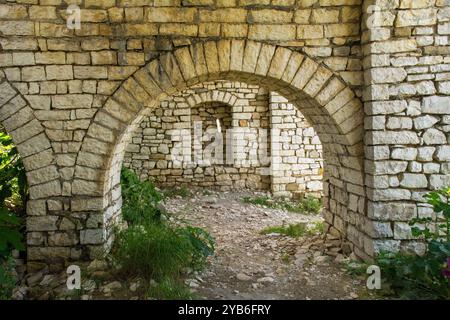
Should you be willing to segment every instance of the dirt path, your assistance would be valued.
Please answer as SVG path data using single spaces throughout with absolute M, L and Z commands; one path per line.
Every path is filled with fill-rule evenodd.
M 264 235 L 260 232 L 267 227 L 303 223 L 311 227 L 322 221 L 321 216 L 293 213 L 247 204 L 242 201 L 245 196 L 255 197 L 262 194 L 246 192 L 237 193 L 229 192 L 210 192 L 207 196 L 204 191 L 200 191 L 189 197 L 178 197 L 167 200 L 164 205 L 174 223 L 184 222 L 207 229 L 216 240 L 216 253 L 210 260 L 206 268 L 200 273 L 188 273 L 186 281 L 196 298 L 202 299 L 257 300 L 294 299 L 348 299 L 371 298 L 365 287 L 364 279 L 347 275 L 343 264 L 336 262 L 348 259 L 325 245 L 320 234 L 306 234 L 298 239 L 274 233 Z M 147 299 L 148 295 L 142 279 L 134 277 L 117 278 L 107 262 L 96 259 L 82 269 L 88 271 L 84 278 L 81 291 L 69 291 L 66 284 L 67 276 L 65 271 L 57 275 L 47 274 L 49 270 L 27 275 L 13 294 L 15 299 L 81 299 L 85 300 L 98 299 Z
M 177 218 L 187 221 L 192 225 L 206 228 L 216 239 L 216 255 L 212 258 L 209 267 L 192 279 L 186 280 L 192 289 L 203 299 L 355 299 L 363 296 L 367 298 L 364 281 L 347 275 L 341 264 L 335 262 L 335 257 L 325 255 L 325 246 L 319 236 L 307 236 L 296 239 L 276 234 L 261 235 L 260 231 L 267 227 L 300 223 L 312 224 L 321 221 L 320 216 L 306 215 L 265 208 L 243 203 L 242 198 L 249 195 L 256 196 L 250 193 L 212 193 L 207 196 L 200 192 L 189 198 L 175 198 L 167 201 L 166 207 Z M 345 257 L 338 256 L 338 260 Z

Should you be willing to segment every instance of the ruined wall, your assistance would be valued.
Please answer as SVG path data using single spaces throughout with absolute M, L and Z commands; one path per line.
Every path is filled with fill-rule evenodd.
M 321 195 L 323 163 L 321 142 L 313 129 L 298 109 L 281 96 L 258 86 L 235 82 L 216 81 L 203 83 L 170 97 L 141 122 L 134 131 L 124 159 L 124 164 L 135 171 L 142 179 L 149 179 L 162 186 L 175 186 L 184 185 L 206 187 L 216 186 L 223 190 L 246 188 L 260 190 L 271 190 L 275 196 L 296 197 L 306 194 Z M 207 163 L 199 164 L 193 149 L 186 157 L 186 163 L 180 164 L 174 163 L 173 149 L 182 146 L 177 129 L 191 129 L 191 150 L 194 145 L 194 121 L 202 120 L 204 140 L 209 141 L 203 144 L 202 150 L 215 140 L 205 136 L 209 125 L 215 133 L 216 125 L 214 118 L 223 119 L 230 119 L 223 128 L 223 163 L 214 165 Z M 227 140 L 226 129 L 248 128 L 238 140 Z M 227 162 L 226 143 L 240 144 L 242 148 L 239 152 L 235 149 L 232 162 Z M 227 93 L 240 101 L 233 106 L 225 104 Z M 200 96 L 208 93 L 215 102 L 202 103 Z M 201 116 L 206 111 L 213 119 Z M 280 137 L 275 141 L 270 140 L 275 134 Z M 186 100 L 196 101 L 191 106 Z M 273 153 L 272 148 L 278 152 Z
M 178 186 L 185 185 L 203 187 L 217 187 L 222 190 L 239 189 L 246 188 L 260 190 L 270 190 L 269 160 L 258 157 L 259 152 L 270 152 L 270 146 L 264 147 L 258 136 L 266 134 L 270 135 L 269 127 L 268 92 L 260 87 L 243 83 L 218 81 L 216 82 L 206 82 L 173 95 L 166 100 L 139 124 L 132 135 L 132 140 L 127 149 L 124 164 L 135 171 L 143 179 L 150 179 L 162 186 Z M 216 119 L 220 119 L 222 143 L 221 154 L 211 150 L 211 160 L 207 155 L 209 146 L 214 146 L 217 129 Z M 227 137 L 230 131 L 238 128 L 244 129 L 241 139 L 231 139 Z M 236 150 L 231 156 L 227 156 L 227 145 L 232 143 L 236 147 L 239 142 L 241 153 Z M 183 148 L 182 138 L 190 137 L 188 149 L 181 152 L 176 148 Z M 195 132 L 195 124 L 202 127 Z M 197 134 L 198 144 L 194 143 Z M 205 100 L 206 94 L 211 97 Z

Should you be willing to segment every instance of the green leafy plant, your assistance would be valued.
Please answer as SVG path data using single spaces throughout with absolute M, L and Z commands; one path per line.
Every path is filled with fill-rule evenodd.
M 27 187 L 25 170 L 19 156 L 17 149 L 14 145 L 11 137 L 7 135 L 3 128 L 0 125 L 0 300 L 9 299 L 16 284 L 16 279 L 13 272 L 14 268 L 14 261 L 11 254 L 13 249 L 18 250 L 24 250 L 22 230 L 23 228 L 20 216 L 24 215 L 24 208 L 27 196 Z
M 17 150 L 10 136 L 5 133 L 2 127 L 0 127 L 0 261 L 8 256 L 12 249 L 23 250 L 21 227 L 21 219 L 17 216 L 22 214 L 23 209 L 27 195 L 27 187 L 25 171 Z
M 9 257 L 4 258 L 2 262 L 0 262 L 0 300 L 8 300 L 11 296 L 14 288 L 15 288 L 17 280 L 13 273 L 14 267 L 14 262 L 11 256 L 7 256 Z
M 189 226 L 183 228 L 178 228 L 177 231 L 180 234 L 186 237 L 190 243 L 193 249 L 192 256 L 192 261 L 191 266 L 196 269 L 201 269 L 204 265 L 206 261 L 207 257 L 212 256 L 215 251 L 215 240 L 208 232 L 201 228 Z
M 148 181 L 141 181 L 134 172 L 126 168 L 123 168 L 121 176 L 121 183 L 123 203 L 122 208 L 122 213 L 124 220 L 130 224 L 145 224 L 150 222 L 159 220 L 161 216 L 161 211 L 158 206 L 159 202 L 162 200 L 163 196 L 156 188 L 152 182 Z
M 23 206 L 27 196 L 27 186 L 25 170 L 19 156 L 17 149 L 14 145 L 11 137 L 5 133 L 2 127 L 0 127 L 0 206 L 8 206 L 9 209 L 13 209 L 18 206 Z
M 20 226 L 21 224 L 20 219 L 13 214 L 4 207 L 0 207 L 0 263 L 2 258 L 7 257 L 10 253 L 12 249 L 20 250 L 24 250 L 24 246 L 22 242 L 23 235 L 20 231 Z
M 153 279 L 158 281 L 158 285 L 149 289 L 151 296 L 157 298 L 172 299 L 185 298 L 189 297 L 189 290 L 183 287 L 181 276 L 186 268 L 198 270 L 204 266 L 208 257 L 214 253 L 215 247 L 214 239 L 203 229 L 190 226 L 178 226 L 160 218 L 161 214 L 160 203 L 165 197 L 156 188 L 151 182 L 141 181 L 131 170 L 126 169 L 122 171 L 123 209 L 123 215 L 129 227 L 118 232 L 113 250 L 113 256 L 116 262 L 120 267 L 120 273 L 129 276 L 140 276 L 149 280 Z
M 432 206 L 435 213 L 434 218 L 414 218 L 410 223 L 413 236 L 422 238 L 428 241 L 450 242 L 450 186 L 449 188 L 445 188 L 430 193 L 425 196 L 428 202 Z M 421 223 L 423 227 L 414 226 Z
M 413 235 L 426 241 L 427 245 L 427 252 L 422 256 L 418 256 L 413 254 L 399 253 L 391 253 L 383 252 L 377 260 L 378 265 L 381 267 L 382 273 L 388 287 L 384 294 L 397 296 L 401 298 L 418 299 L 450 299 L 450 292 L 449 279 L 445 276 L 443 271 L 446 266 L 447 260 L 450 256 L 449 228 L 450 216 L 450 188 L 443 188 L 443 189 L 432 192 L 425 197 L 433 208 L 435 213 L 435 218 L 418 218 L 411 221 Z

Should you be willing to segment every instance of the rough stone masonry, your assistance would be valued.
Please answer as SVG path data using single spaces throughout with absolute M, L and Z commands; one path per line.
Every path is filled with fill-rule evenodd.
M 164 101 L 134 129 L 131 140 L 127 147 L 123 165 L 135 171 L 142 180 L 151 180 L 164 187 L 185 186 L 213 187 L 222 190 L 236 190 L 244 188 L 259 190 L 269 190 L 276 196 L 300 198 L 306 195 L 321 197 L 323 164 L 322 155 L 322 147 L 318 136 L 297 108 L 275 92 L 270 92 L 258 86 L 235 82 L 216 81 L 203 83 L 174 95 Z M 218 147 L 222 149 L 213 153 L 210 161 L 203 159 L 207 151 Z M 198 134 L 194 127 L 199 121 L 202 129 Z M 221 136 L 217 140 L 218 122 L 221 130 Z M 232 152 L 227 153 L 229 145 L 233 147 Z M 197 139 L 199 146 L 195 145 L 196 134 Z
M 258 86 L 280 94 L 301 112 L 314 129 L 322 143 L 325 217 L 330 237 L 347 242 L 358 256 L 366 258 L 376 255 L 380 250 L 423 250 L 423 245 L 410 236 L 408 222 L 412 217 L 433 215 L 432 211 L 422 197 L 426 192 L 449 184 L 450 152 L 450 2 L 445 0 L 117 0 L 75 1 L 47 0 L 0 0 L 0 121 L 12 136 L 24 160 L 30 187 L 27 224 L 28 265 L 31 271 L 48 264 L 52 269 L 60 269 L 70 260 L 90 259 L 105 252 L 112 240 L 112 226 L 120 222 L 121 193 L 119 183 L 124 154 L 134 127 L 172 95 L 204 82 L 223 80 Z M 67 2 L 78 5 L 81 11 L 81 29 L 67 29 Z

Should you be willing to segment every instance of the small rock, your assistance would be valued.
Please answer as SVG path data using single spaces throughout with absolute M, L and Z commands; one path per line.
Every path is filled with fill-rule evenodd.
M 238 273 L 236 276 L 237 280 L 245 282 L 250 281 L 252 278 L 251 277 L 247 275 L 242 273 Z
M 316 264 L 323 265 L 327 263 L 329 258 L 328 256 L 318 256 L 314 258 L 314 261 Z
M 102 260 L 93 260 L 89 265 L 86 269 L 90 272 L 97 271 L 104 271 L 108 269 L 108 265 L 106 261 Z
M 151 279 L 149 283 L 151 287 L 156 287 L 158 284 L 155 280 Z
M 271 277 L 262 277 L 264 278 L 259 278 L 257 281 L 257 282 L 262 283 L 273 283 L 274 281 L 275 280 Z
M 268 237 L 278 237 L 281 235 L 278 233 L 270 233 L 265 235 Z
M 88 295 L 82 295 L 81 298 L 81 300 L 90 300 L 90 296 Z
M 341 248 L 343 253 L 343 254 L 348 255 L 350 255 L 352 253 L 352 249 L 350 244 L 348 243 L 343 243 Z
M 130 284 L 130 291 L 134 292 L 140 287 L 140 283 L 138 282 L 134 282 Z
M 334 260 L 337 263 L 341 263 L 345 261 L 346 261 L 346 259 L 344 255 L 340 254 L 338 254 Z
M 204 201 L 209 204 L 213 204 L 217 203 L 217 198 L 213 197 L 208 197 L 204 198 Z
M 83 283 L 82 287 L 85 291 L 90 292 L 96 289 L 97 285 L 96 285 L 95 281 L 91 280 L 88 280 Z
M 120 282 L 116 281 L 114 281 L 102 287 L 101 291 L 105 293 L 109 293 L 114 290 L 120 289 L 122 288 L 122 284 Z
M 29 291 L 29 287 L 17 287 L 19 288 L 15 288 L 12 293 L 12 299 L 15 300 L 23 300 L 26 298 Z
M 40 282 L 43 278 L 44 276 L 42 272 L 37 272 L 37 273 L 29 275 L 27 278 L 27 282 L 28 286 L 33 286 Z
M 55 276 L 53 275 L 45 275 L 39 284 L 41 286 L 46 287 L 50 285 L 55 279 Z
M 359 297 L 358 294 L 357 294 L 353 292 L 351 294 L 350 292 L 350 297 L 353 299 L 357 299 Z

